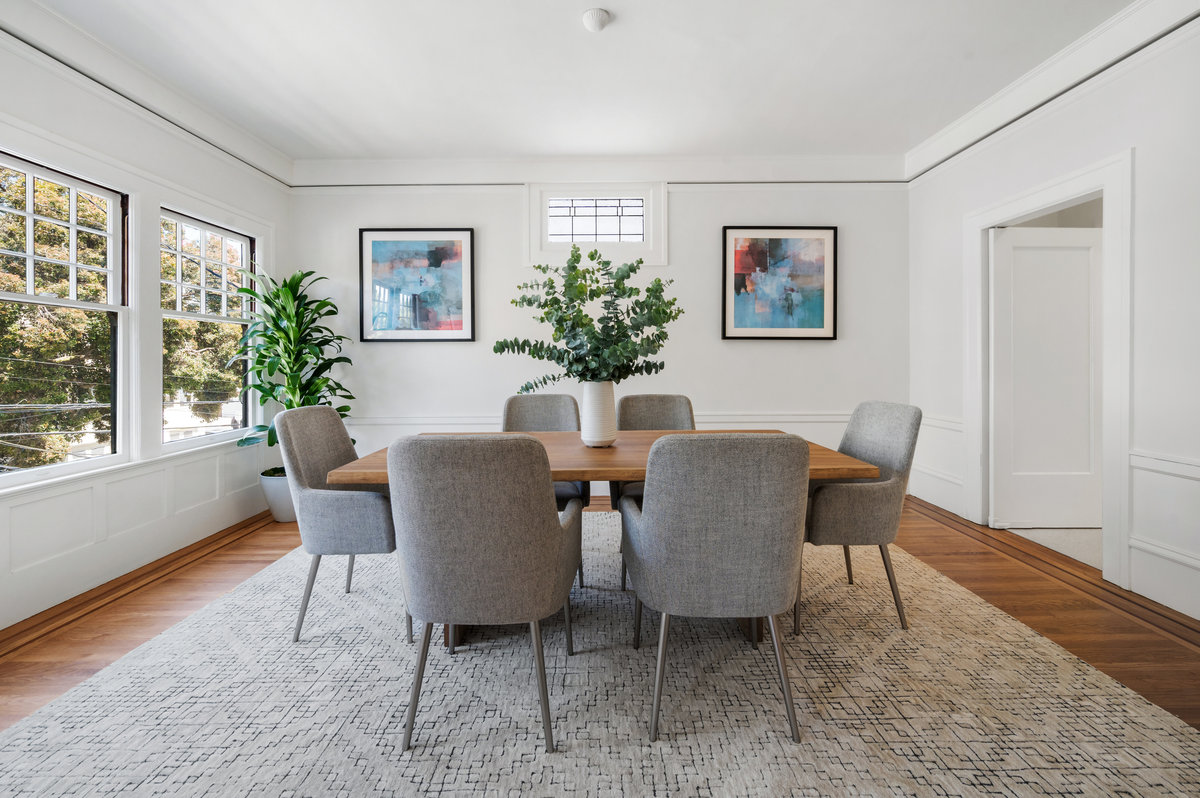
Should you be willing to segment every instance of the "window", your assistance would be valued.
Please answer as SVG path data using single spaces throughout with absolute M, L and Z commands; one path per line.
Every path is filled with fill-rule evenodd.
M 606 258 L 615 262 L 630 262 L 639 258 L 651 265 L 666 264 L 665 193 L 664 184 L 542 184 L 528 186 L 531 240 L 530 255 L 534 262 L 562 263 L 573 244 L 579 244 L 582 250 L 599 249 Z
M 123 300 L 122 230 L 124 225 L 122 195 L 16 159 L 0 157 L 0 474 L 111 455 L 117 452 L 115 403 L 117 394 L 116 341 Z
M 231 367 L 226 365 L 235 354 L 247 324 L 247 300 L 236 290 L 246 283 L 242 269 L 249 269 L 253 258 L 253 241 L 245 236 L 164 209 L 161 216 L 161 302 L 163 313 L 163 442 L 215 434 L 247 426 L 248 406 L 241 390 L 245 382 L 245 369 L 240 362 Z
M 550 243 L 570 242 L 574 243 L 591 242 L 643 242 L 645 229 L 644 220 L 645 200 L 641 197 L 552 197 L 547 202 L 547 238 Z

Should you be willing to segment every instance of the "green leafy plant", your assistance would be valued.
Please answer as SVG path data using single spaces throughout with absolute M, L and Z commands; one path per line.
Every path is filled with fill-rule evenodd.
M 267 275 L 239 269 L 247 279 L 238 292 L 253 299 L 252 319 L 239 343 L 239 352 L 228 364 L 244 361 L 251 381 L 241 390 L 258 392 L 260 406 L 273 399 L 286 409 L 315 405 L 332 405 L 343 418 L 349 414 L 349 405 L 335 406 L 337 399 L 354 399 L 353 394 L 329 374 L 336 363 L 352 364 L 350 358 L 339 354 L 347 337 L 335 334 L 322 321 L 339 313 L 333 300 L 310 296 L 311 287 L 326 277 L 313 277 L 314 271 L 298 271 L 277 283 Z M 278 442 L 274 423 L 256 425 L 238 442 L 239 446 L 256 444 L 264 440 L 272 447 Z
M 657 373 L 665 367 L 663 362 L 649 359 L 660 351 L 668 339 L 666 325 L 684 313 L 673 298 L 666 298 L 665 290 L 673 281 L 656 278 L 643 290 L 627 283 L 642 265 L 641 259 L 615 268 L 594 249 L 586 255 L 589 262 L 583 266 L 579 246 L 573 246 L 565 266 L 534 265 L 534 269 L 547 277 L 516 286 L 523 293 L 511 304 L 537 309 L 536 320 L 551 326 L 551 342 L 514 338 L 496 341 L 493 352 L 526 354 L 538 360 L 553 362 L 564 369 L 564 373 L 547 374 L 521 385 L 519 393 L 526 393 L 566 378 L 587 382 L 620 381 L 635 375 Z

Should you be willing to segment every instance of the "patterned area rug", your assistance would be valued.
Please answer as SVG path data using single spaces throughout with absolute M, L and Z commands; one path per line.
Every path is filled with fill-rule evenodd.
M 576 656 L 566 657 L 561 615 L 542 624 L 557 754 L 544 753 L 527 627 L 501 627 L 478 632 L 452 656 L 440 647 L 431 650 L 412 751 L 399 751 L 417 646 L 405 643 L 396 560 L 383 556 L 359 558 L 353 594 L 343 594 L 344 558 L 325 559 L 299 645 L 289 641 L 309 558 L 299 549 L 0 735 L 0 795 L 449 795 L 477 793 L 547 795 L 1199 795 L 1200 733 L 896 548 L 893 556 L 912 629 L 900 631 L 882 567 L 874 550 L 855 551 L 856 585 L 847 585 L 839 548 L 806 549 L 803 635 L 786 638 L 804 741 L 791 743 L 769 642 L 754 650 L 733 622 L 678 618 L 672 625 L 659 743 L 647 743 L 657 636 L 657 614 L 645 614 L 641 649 L 631 649 L 631 596 L 619 590 L 618 516 L 590 512 L 585 515 L 585 589 L 573 592 Z

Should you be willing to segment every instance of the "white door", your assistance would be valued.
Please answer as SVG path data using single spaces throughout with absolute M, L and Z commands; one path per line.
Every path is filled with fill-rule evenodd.
M 1101 281 L 1100 230 L 1075 228 L 1007 228 L 991 230 L 991 498 L 988 524 L 995 528 L 1093 528 L 1102 526 L 1101 374 Z

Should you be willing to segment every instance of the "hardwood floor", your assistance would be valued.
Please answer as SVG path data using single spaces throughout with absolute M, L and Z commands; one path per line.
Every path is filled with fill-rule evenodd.
M 897 545 L 1140 694 L 1200 729 L 1200 622 L 1102 582 L 1098 571 L 1016 536 L 979 527 L 919 500 L 909 499 Z M 300 544 L 296 524 L 276 524 L 268 518 L 256 517 L 8 629 L 0 630 L 0 729 L 9 726 L 238 584 Z M 591 510 L 606 510 L 607 502 L 596 501 Z

